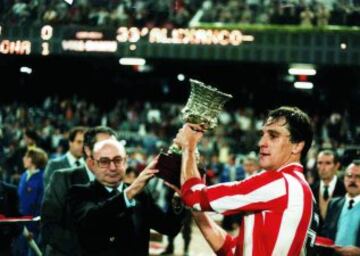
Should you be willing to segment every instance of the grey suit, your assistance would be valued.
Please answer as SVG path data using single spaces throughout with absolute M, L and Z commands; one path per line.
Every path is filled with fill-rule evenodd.
M 41 211 L 41 216 L 42 220 L 41 225 L 41 231 L 43 239 L 43 243 L 45 244 L 45 255 L 79 255 L 78 250 L 78 242 L 76 233 L 74 231 L 74 227 L 69 212 L 69 207 L 66 201 L 66 196 L 71 186 L 75 184 L 87 184 L 89 181 L 89 177 L 84 166 L 76 168 L 55 171 L 50 180 L 49 186 L 45 190 L 44 198 Z
M 72 167 L 66 155 L 63 156 L 49 161 L 45 169 L 44 174 L 44 188 L 46 188 L 50 181 L 50 179 L 53 173 L 57 170 L 63 169 L 67 169 Z

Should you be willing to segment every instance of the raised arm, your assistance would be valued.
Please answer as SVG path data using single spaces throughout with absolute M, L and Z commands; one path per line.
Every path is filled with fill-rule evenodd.
M 186 124 L 181 128 L 174 141 L 174 142 L 180 146 L 182 150 L 182 155 L 181 178 L 181 186 L 188 180 L 192 178 L 201 178 L 200 174 L 197 167 L 196 158 L 196 148 L 197 144 L 203 136 L 203 132 L 199 126 L 195 125 Z

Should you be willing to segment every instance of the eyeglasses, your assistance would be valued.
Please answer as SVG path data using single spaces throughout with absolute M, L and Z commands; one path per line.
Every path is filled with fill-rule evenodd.
M 354 175 L 356 174 L 352 174 L 348 173 L 344 175 L 346 176 L 345 177 L 349 179 L 353 178 L 358 181 L 360 181 L 360 174 Z
M 99 160 L 93 159 L 96 161 L 100 168 L 109 168 L 112 162 L 114 163 L 115 167 L 119 168 L 120 167 L 126 162 L 126 158 L 125 158 L 118 156 L 111 159 L 106 157 L 102 157 L 98 159 Z

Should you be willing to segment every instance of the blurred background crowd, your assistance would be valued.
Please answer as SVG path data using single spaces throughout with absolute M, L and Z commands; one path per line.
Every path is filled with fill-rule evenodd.
M 9 24 L 67 24 L 93 26 L 144 26 L 151 27 L 158 26 L 170 28 L 175 27 L 184 27 L 201 22 L 215 22 L 249 24 L 266 24 L 299 25 L 306 27 L 322 27 L 330 25 L 358 26 L 360 22 L 360 3 L 356 0 L 211 0 L 203 1 L 173 0 L 159 1 L 137 0 L 128 0 L 124 1 L 116 0 L 109 1 L 97 0 L 82 0 L 76 1 L 70 6 L 64 2 L 52 0 L 17 0 L 13 1 L 1 0 L 0 4 L 1 22 Z
M 0 116 L 1 134 L 1 175 L 6 181 L 14 182 L 24 170 L 22 158 L 28 143 L 38 145 L 48 153 L 50 159 L 61 156 L 67 152 L 69 130 L 75 126 L 93 126 L 101 124 L 112 128 L 117 131 L 121 139 L 125 140 L 128 150 L 132 153 L 135 163 L 143 167 L 147 158 L 168 148 L 177 131 L 182 125 L 181 111 L 184 105 L 173 103 L 158 103 L 122 100 L 118 100 L 113 108 L 106 111 L 98 105 L 88 100 L 76 97 L 61 99 L 54 97 L 47 97 L 42 104 L 36 105 L 23 104 L 19 102 L 1 106 Z M 257 149 L 257 143 L 266 111 L 257 113 L 250 107 L 243 107 L 223 111 L 219 117 L 219 125 L 213 130 L 207 133 L 199 148 L 200 152 L 210 170 L 216 165 L 223 166 L 236 160 L 236 164 L 241 165 L 242 158 L 250 153 L 256 155 Z M 346 166 L 359 152 L 358 146 L 360 137 L 359 127 L 352 127 L 346 111 L 340 113 L 334 112 L 327 116 L 312 116 L 315 133 L 315 140 L 307 160 L 309 170 L 314 168 L 316 152 L 324 148 L 334 148 L 340 156 L 341 162 Z M 216 167 L 216 170 L 212 170 L 216 176 L 220 175 L 223 167 Z

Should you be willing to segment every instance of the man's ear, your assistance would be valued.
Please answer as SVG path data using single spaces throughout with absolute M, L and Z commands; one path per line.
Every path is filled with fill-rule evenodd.
M 292 149 L 292 153 L 295 154 L 301 154 L 301 152 L 303 149 L 305 145 L 305 143 L 303 140 L 302 142 L 294 143 Z

